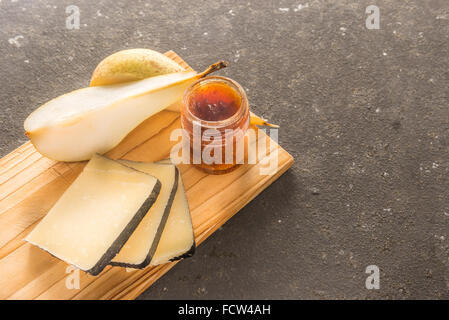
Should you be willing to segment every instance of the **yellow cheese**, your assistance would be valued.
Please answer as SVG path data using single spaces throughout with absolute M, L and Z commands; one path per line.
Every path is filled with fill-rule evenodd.
M 111 261 L 110 265 L 136 268 L 143 268 L 149 265 L 155 253 L 170 211 L 176 192 L 178 184 L 178 174 L 175 165 L 167 165 L 154 163 L 136 162 L 124 160 L 120 160 L 120 163 L 140 171 L 145 172 L 154 176 L 161 181 L 162 187 L 158 198 L 145 217 L 144 217 L 135 231 L 130 237 L 116 257 Z
M 155 177 L 125 166 L 117 162 L 95 154 L 86 166 L 83 171 L 73 183 L 65 192 L 35 229 L 27 236 L 26 241 L 40 247 L 55 256 L 77 267 L 94 275 L 100 273 L 103 269 L 119 251 L 134 230 L 156 200 L 162 185 Z
M 157 265 L 189 257 L 193 255 L 195 250 L 195 242 L 193 229 L 189 207 L 180 173 L 179 173 L 178 184 L 178 188 L 170 212 L 168 219 L 155 254 L 151 262 L 151 265 Z

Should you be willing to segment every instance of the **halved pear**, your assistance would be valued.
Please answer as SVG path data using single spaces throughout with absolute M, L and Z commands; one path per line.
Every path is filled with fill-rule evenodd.
M 46 103 L 29 115 L 24 124 L 27 135 L 40 153 L 50 158 L 61 161 L 75 161 L 88 160 L 96 153 L 103 154 L 114 147 L 131 131 L 147 118 L 164 109 L 180 99 L 188 86 L 198 79 L 227 65 L 224 61 L 211 66 L 205 71 L 199 74 L 192 72 L 182 72 L 152 77 L 147 79 L 123 84 L 83 88 L 58 97 Z

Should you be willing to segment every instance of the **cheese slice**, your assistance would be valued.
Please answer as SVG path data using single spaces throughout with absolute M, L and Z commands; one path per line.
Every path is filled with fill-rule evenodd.
M 170 213 L 155 254 L 151 262 L 151 265 L 157 265 L 189 257 L 193 255 L 195 251 L 195 241 L 193 227 L 189 207 L 180 172 L 178 172 L 178 188 L 171 208 Z M 172 163 L 164 160 L 158 163 Z
M 77 267 L 94 275 L 98 275 L 119 251 L 158 197 L 161 188 L 161 184 L 158 179 L 150 175 L 125 166 L 117 162 L 98 155 L 94 155 L 82 172 L 56 203 L 43 219 L 27 237 L 27 241 L 47 251 L 51 254 Z
M 124 160 L 118 160 L 123 164 L 140 171 L 145 172 L 154 176 L 161 181 L 162 186 L 158 199 L 125 244 L 121 250 L 113 259 L 110 264 L 115 266 L 119 266 L 133 268 L 143 268 L 149 265 L 157 248 L 159 241 L 168 218 L 178 185 L 178 171 L 176 166 L 153 163 L 139 162 Z

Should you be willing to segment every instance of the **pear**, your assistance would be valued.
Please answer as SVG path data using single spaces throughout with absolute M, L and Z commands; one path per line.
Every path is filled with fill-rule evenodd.
M 184 71 L 182 67 L 174 61 L 161 53 L 148 49 L 129 49 L 117 52 L 107 57 L 98 64 L 91 77 L 90 86 L 99 86 L 115 84 L 132 81 L 140 80 L 155 76 Z
M 92 75 L 91 79 L 90 86 L 97 86 L 115 84 L 138 80 L 168 73 L 178 72 L 184 70 L 181 66 L 174 61 L 163 54 L 150 49 L 141 49 L 137 48 L 119 51 L 107 57 L 98 64 Z M 254 125 L 278 128 L 278 126 L 270 123 L 266 120 L 256 115 L 251 112 L 250 119 L 250 123 Z M 180 101 L 177 101 L 173 104 L 165 109 L 169 111 L 180 112 Z
M 52 159 L 62 161 L 75 161 L 88 160 L 96 153 L 103 154 L 114 147 L 131 131 L 146 119 L 180 100 L 187 87 L 201 77 L 227 66 L 227 62 L 223 61 L 212 65 L 206 70 L 199 74 L 187 71 L 157 76 L 137 81 L 114 85 L 90 87 L 77 90 L 58 97 L 46 103 L 29 115 L 24 124 L 26 134 L 39 152 Z
M 279 128 L 279 126 L 278 125 L 269 123 L 268 120 L 258 116 L 252 112 L 250 112 L 250 123 L 251 125 L 262 126 L 266 126 L 274 128 Z

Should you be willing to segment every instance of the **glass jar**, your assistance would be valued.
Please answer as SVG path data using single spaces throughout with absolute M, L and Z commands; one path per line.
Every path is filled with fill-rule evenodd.
M 184 95 L 181 107 L 181 124 L 190 146 L 190 161 L 203 171 L 214 174 L 222 174 L 232 171 L 244 162 L 245 154 L 237 150 L 237 146 L 241 146 L 249 126 L 250 115 L 247 97 L 243 88 L 236 82 L 226 77 L 210 76 L 198 80 L 187 89 Z

